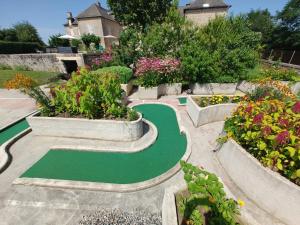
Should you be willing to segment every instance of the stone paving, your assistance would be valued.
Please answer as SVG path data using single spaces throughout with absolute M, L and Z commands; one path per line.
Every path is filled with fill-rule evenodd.
M 12 185 L 13 180 L 20 176 L 28 167 L 32 165 L 45 154 L 54 142 L 58 143 L 61 139 L 46 138 L 34 139 L 30 133 L 11 147 L 11 152 L 13 159 L 12 164 L 0 177 L 0 225 L 29 224 L 27 225 L 44 224 L 78 224 L 83 215 L 93 214 L 97 209 L 102 208 L 112 209 L 117 208 L 130 212 L 137 210 L 141 210 L 150 213 L 161 213 L 164 193 L 165 188 L 175 185 L 184 185 L 183 175 L 180 171 L 168 180 L 154 187 L 141 191 L 125 193 L 115 193 L 96 191 L 91 191 L 25 186 Z M 218 122 L 195 128 L 185 110 L 185 106 L 178 106 L 178 102 L 176 98 L 172 97 L 165 97 L 160 99 L 161 102 L 171 104 L 179 110 L 183 124 L 190 133 L 192 140 L 192 152 L 189 162 L 205 168 L 221 177 L 227 188 L 229 188 L 236 198 L 241 198 L 246 202 L 246 206 L 242 210 L 242 214 L 253 224 L 260 224 L 264 225 L 281 224 L 280 222 L 275 220 L 246 198 L 242 192 L 235 186 L 224 172 L 215 157 L 213 150 L 217 148 L 216 140 L 218 136 L 222 131 L 223 126 L 223 122 Z M 136 102 L 148 102 L 146 101 L 133 101 Z
M 27 96 L 19 92 L 20 91 L 0 89 L 0 129 L 17 120 L 27 115 L 36 109 L 35 101 Z

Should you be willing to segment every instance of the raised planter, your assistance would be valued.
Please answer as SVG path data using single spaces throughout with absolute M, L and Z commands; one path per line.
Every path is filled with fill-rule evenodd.
M 147 88 L 143 87 L 140 86 L 138 90 L 138 95 L 139 99 L 150 100 L 157 99 L 159 95 L 159 87 L 151 87 Z
M 133 84 L 132 81 L 128 81 L 130 82 L 127 84 L 121 84 L 121 88 L 126 94 L 126 96 L 129 96 L 131 93 L 133 88 Z
M 126 121 L 104 120 L 95 120 L 81 119 L 71 118 L 45 117 L 31 116 L 26 118 L 29 124 L 33 131 L 34 135 L 44 136 L 63 137 L 79 138 L 88 139 L 95 139 L 115 141 L 133 141 L 139 139 L 143 134 L 143 122 L 142 117 L 139 113 L 139 119 L 135 121 Z
M 236 185 L 251 199 L 260 207 L 283 222 L 290 225 L 300 225 L 300 187 L 285 178 L 279 174 L 269 169 L 262 166 L 259 161 L 250 154 L 232 139 L 226 142 L 217 153 L 217 157 L 223 167 Z
M 292 92 L 297 95 L 300 91 L 300 82 L 296 82 L 296 83 L 285 81 L 283 81 L 281 82 L 289 86 L 290 87 Z
M 159 95 L 180 95 L 182 92 L 182 83 L 175 83 L 173 84 L 163 84 L 159 86 Z
M 237 83 L 208 83 L 204 84 L 196 83 L 195 84 L 191 84 L 190 87 L 193 93 L 193 94 L 200 95 L 210 95 L 225 94 L 232 95 L 230 94 L 235 94 L 237 86 Z
M 246 81 L 243 81 L 239 83 L 237 87 L 238 90 L 244 92 L 242 93 L 246 93 L 254 91 L 257 86 L 258 86 L 257 84 Z
M 232 103 L 224 104 L 213 105 L 202 108 L 198 106 L 191 96 L 190 95 L 187 99 L 187 111 L 195 127 L 197 127 L 210 123 L 214 122 L 223 121 L 228 117 L 230 116 L 232 112 L 236 109 L 237 105 Z

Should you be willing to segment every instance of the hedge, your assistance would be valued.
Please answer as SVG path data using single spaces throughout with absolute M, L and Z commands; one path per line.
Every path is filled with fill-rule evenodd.
M 0 54 L 17 54 L 32 53 L 36 53 L 36 50 L 41 50 L 42 48 L 42 47 L 39 43 L 27 42 L 16 42 L 0 41 Z

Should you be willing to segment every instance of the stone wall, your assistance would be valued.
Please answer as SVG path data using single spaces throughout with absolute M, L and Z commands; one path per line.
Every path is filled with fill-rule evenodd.
M 227 8 L 223 8 L 217 9 L 219 8 L 214 8 L 210 9 L 211 8 L 207 9 L 191 10 L 189 10 L 185 12 L 185 16 L 188 20 L 192 21 L 195 25 L 202 26 L 203 26 L 209 23 L 210 20 L 214 19 L 218 16 L 226 16 L 227 14 Z
M 57 58 L 56 54 L 0 54 L 0 64 L 3 64 L 8 65 L 12 67 L 19 66 L 25 66 L 29 68 L 34 71 L 39 71 L 60 72 L 65 72 L 65 70 L 62 62 Z

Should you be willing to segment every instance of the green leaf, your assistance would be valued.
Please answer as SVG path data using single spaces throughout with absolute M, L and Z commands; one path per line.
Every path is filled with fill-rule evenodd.
M 259 141 L 259 144 L 258 142 L 257 147 L 261 150 L 265 150 L 267 146 L 265 142 L 263 141 Z
M 296 149 L 292 147 L 286 147 L 285 149 L 289 151 L 290 157 L 293 157 L 295 155 L 296 151 Z

